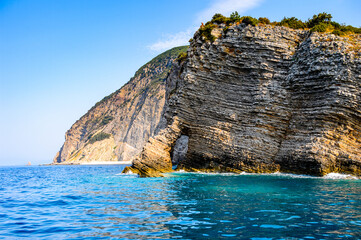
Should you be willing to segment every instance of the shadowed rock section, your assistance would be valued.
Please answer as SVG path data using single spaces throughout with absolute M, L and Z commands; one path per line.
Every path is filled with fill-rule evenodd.
M 190 171 L 231 172 L 273 172 L 278 171 L 319 175 L 335 172 L 351 173 L 357 175 L 361 175 L 361 107 L 361 77 L 360 36 L 338 37 L 331 34 L 320 34 L 302 30 L 295 30 L 283 27 L 265 26 L 252 27 L 241 24 L 235 24 L 227 29 L 221 24 L 211 32 L 217 39 L 213 42 L 206 41 L 197 31 L 188 51 L 188 58 L 167 78 L 167 101 L 163 129 L 155 137 L 150 139 L 140 155 L 129 170 L 139 173 L 143 176 L 158 176 L 162 173 L 172 171 L 172 155 L 177 139 L 182 135 L 188 136 L 188 150 L 184 160 L 179 163 L 178 168 Z
M 120 89 L 100 101 L 83 116 L 67 131 L 65 143 L 57 154 L 54 159 L 54 164 L 74 164 L 99 161 L 102 162 L 132 161 L 135 156 L 139 154 L 147 141 L 157 130 L 163 112 L 165 101 L 165 82 L 169 74 L 174 61 L 180 53 L 187 51 L 187 46 L 172 49 L 158 56 L 140 68 L 131 80 Z

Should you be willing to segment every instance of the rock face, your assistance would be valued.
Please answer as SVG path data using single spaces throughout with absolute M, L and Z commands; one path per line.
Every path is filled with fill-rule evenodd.
M 120 89 L 105 98 L 99 102 L 82 117 L 67 131 L 64 144 L 54 159 L 54 164 L 63 164 L 80 163 L 98 161 L 131 161 L 133 157 L 140 153 L 144 145 L 148 140 L 156 131 L 160 121 L 165 102 L 165 81 L 171 69 L 174 60 L 178 57 L 179 53 L 187 51 L 187 47 L 179 47 L 170 50 L 158 56 L 140 68 L 132 79 Z
M 309 31 L 270 26 L 247 26 L 243 24 L 236 24 L 226 29 L 224 25 L 218 25 L 211 33 L 218 38 L 213 42 L 206 41 L 197 31 L 187 53 L 187 59 L 170 74 L 167 80 L 167 99 L 162 128 L 157 135 L 150 139 L 129 170 L 136 172 L 143 176 L 158 176 L 162 173 L 172 171 L 172 158 L 173 154 L 178 139 L 182 136 L 188 136 L 187 153 L 178 164 L 178 168 L 190 171 L 241 172 L 273 172 L 277 171 L 321 175 L 331 172 L 340 172 L 361 175 L 361 43 L 360 36 L 338 37 L 331 34 L 310 33 Z

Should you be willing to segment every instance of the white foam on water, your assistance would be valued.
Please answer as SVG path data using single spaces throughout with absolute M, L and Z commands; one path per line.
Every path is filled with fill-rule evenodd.
M 309 175 L 299 174 L 283 173 L 279 172 L 275 172 L 273 173 L 272 173 L 266 175 L 279 176 L 283 177 L 296 178 L 320 178 L 318 177 L 313 176 Z
M 117 176 L 131 176 L 134 177 L 139 175 L 136 173 L 134 173 L 130 170 L 129 170 L 125 173 L 123 173 L 123 172 L 115 174 Z
M 130 172 L 126 172 L 128 173 L 118 173 L 114 175 L 118 176 L 122 176 L 126 175 L 133 176 L 138 176 L 138 174 Z
M 183 170 L 179 170 L 171 173 L 167 173 L 170 175 L 185 174 L 207 175 L 211 175 L 230 176 L 248 175 L 253 176 L 277 176 L 295 178 L 317 178 L 317 177 L 306 175 L 301 175 L 285 173 L 278 172 L 272 173 L 249 173 L 245 172 L 237 173 L 231 172 L 227 173 L 211 172 L 200 172 L 202 171 L 194 172 L 188 172 Z
M 233 173 L 231 172 L 227 173 L 211 172 L 204 172 L 200 171 L 194 172 L 189 172 L 185 171 L 182 169 L 183 170 L 178 170 L 170 173 L 166 173 L 163 175 L 185 174 L 189 174 L 206 175 L 214 175 L 231 176 L 235 176 L 240 174 L 237 173 Z
M 308 175 L 295 174 L 287 173 L 276 172 L 272 173 L 249 173 L 245 172 L 237 173 L 227 173 L 207 172 L 187 172 L 183 170 L 179 170 L 172 173 L 170 173 L 170 175 L 185 174 L 189 174 L 210 175 L 231 176 L 247 175 L 256 176 L 276 176 L 290 178 L 301 178 L 310 179 L 308 178 L 317 179 L 359 179 L 358 177 L 351 175 L 347 174 L 335 173 L 330 173 L 322 177 L 320 177 Z
M 327 179 L 360 179 L 355 176 L 347 174 L 335 173 L 330 173 L 326 175 L 322 178 Z

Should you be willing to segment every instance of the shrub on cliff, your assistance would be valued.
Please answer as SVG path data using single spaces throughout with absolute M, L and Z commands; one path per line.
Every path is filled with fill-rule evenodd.
M 95 135 L 90 138 L 89 143 L 92 144 L 98 141 L 100 141 L 111 137 L 111 134 L 105 133 L 103 132 L 101 132 Z
M 294 29 L 301 29 L 306 27 L 306 24 L 300 20 L 294 17 L 288 18 L 284 17 L 279 24 L 276 24 L 280 26 L 285 26 Z
M 324 12 L 313 16 L 313 18 L 308 20 L 306 24 L 308 26 L 307 27 L 311 28 L 311 32 L 331 32 L 336 35 L 340 36 L 350 34 L 355 34 L 353 33 L 360 34 L 361 32 L 361 28 L 357 28 L 349 25 L 345 26 L 347 25 L 340 24 L 334 21 L 331 21 L 332 17 L 332 15 Z
M 332 31 L 332 34 L 339 36 L 345 35 L 344 34 L 344 33 L 338 29 L 336 29 Z
M 321 23 L 317 25 L 316 25 L 313 27 L 312 27 L 310 31 L 313 32 L 321 32 L 321 33 L 325 32 L 331 28 L 333 26 L 327 23 Z
M 229 25 L 229 24 L 240 21 L 241 19 L 241 18 L 237 11 L 231 13 L 230 17 L 226 17 L 221 14 L 217 13 L 212 17 L 211 23 L 222 24 L 222 23 L 225 24 Z
M 341 32 L 346 33 L 352 33 L 361 34 L 361 28 L 357 28 L 349 25 L 345 26 L 347 25 L 341 25 L 339 29 Z
M 331 23 L 332 15 L 324 12 L 316 15 L 312 15 L 314 16 L 306 22 L 306 24 L 308 28 L 312 28 L 316 26 L 317 25 L 324 23 L 328 24 Z
M 233 12 L 230 17 L 226 17 L 218 13 L 213 16 L 212 20 L 208 22 L 204 25 L 203 22 L 198 32 L 203 36 L 205 40 L 213 42 L 217 38 L 211 34 L 212 30 L 217 27 L 217 24 L 223 24 L 227 25 L 223 29 L 223 33 L 226 34 L 230 28 L 231 24 L 236 23 L 243 23 L 247 25 L 257 26 L 259 23 L 266 24 L 270 24 L 274 26 L 283 26 L 288 27 L 294 29 L 305 29 L 309 28 L 311 32 L 331 32 L 336 35 L 357 34 L 361 34 L 361 28 L 357 28 L 349 25 L 348 26 L 340 24 L 336 22 L 332 21 L 332 15 L 324 12 L 315 15 L 310 19 L 306 22 L 303 21 L 294 17 L 285 17 L 279 22 L 273 22 L 271 23 L 269 19 L 264 17 L 257 19 L 250 16 L 245 16 L 241 17 L 237 12 Z
M 237 11 L 233 12 L 232 12 L 230 16 L 231 17 L 229 17 L 232 22 L 237 22 L 241 20 L 241 18 Z
M 264 17 L 261 17 L 258 19 L 259 23 L 267 24 L 270 24 L 270 20 L 268 18 Z
M 222 15 L 223 14 L 216 13 L 213 17 L 211 21 L 211 23 L 215 23 L 219 24 L 223 23 L 227 24 L 226 23 L 230 22 L 230 19 Z
M 248 25 L 256 26 L 259 22 L 257 19 L 250 16 L 245 16 L 240 19 L 242 23 L 246 23 L 244 24 Z
M 330 24 L 336 29 L 340 29 L 341 28 L 341 24 L 338 23 L 334 21 L 331 21 Z
M 176 60 L 180 63 L 180 62 L 184 61 L 187 57 L 187 52 L 181 52 L 178 56 Z
M 100 125 L 102 126 L 106 125 L 113 120 L 113 117 L 111 116 L 105 116 L 102 120 Z
M 215 37 L 211 34 L 212 30 L 216 27 L 213 23 L 209 22 L 207 22 L 204 26 L 203 23 L 199 30 L 199 32 L 205 39 L 206 40 L 213 42 L 215 39 Z

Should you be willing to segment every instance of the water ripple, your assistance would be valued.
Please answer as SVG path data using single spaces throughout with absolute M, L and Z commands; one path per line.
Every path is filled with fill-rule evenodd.
M 134 175 L 120 174 L 124 166 L 50 166 L 46 167 L 0 167 L 0 239 L 17 239 L 21 238 L 40 239 L 257 239 L 284 239 L 288 238 L 299 239 L 358 239 L 361 234 L 361 181 L 347 176 L 332 175 L 322 178 L 284 174 L 213 174 L 179 173 L 167 174 L 166 178 L 138 178 Z

